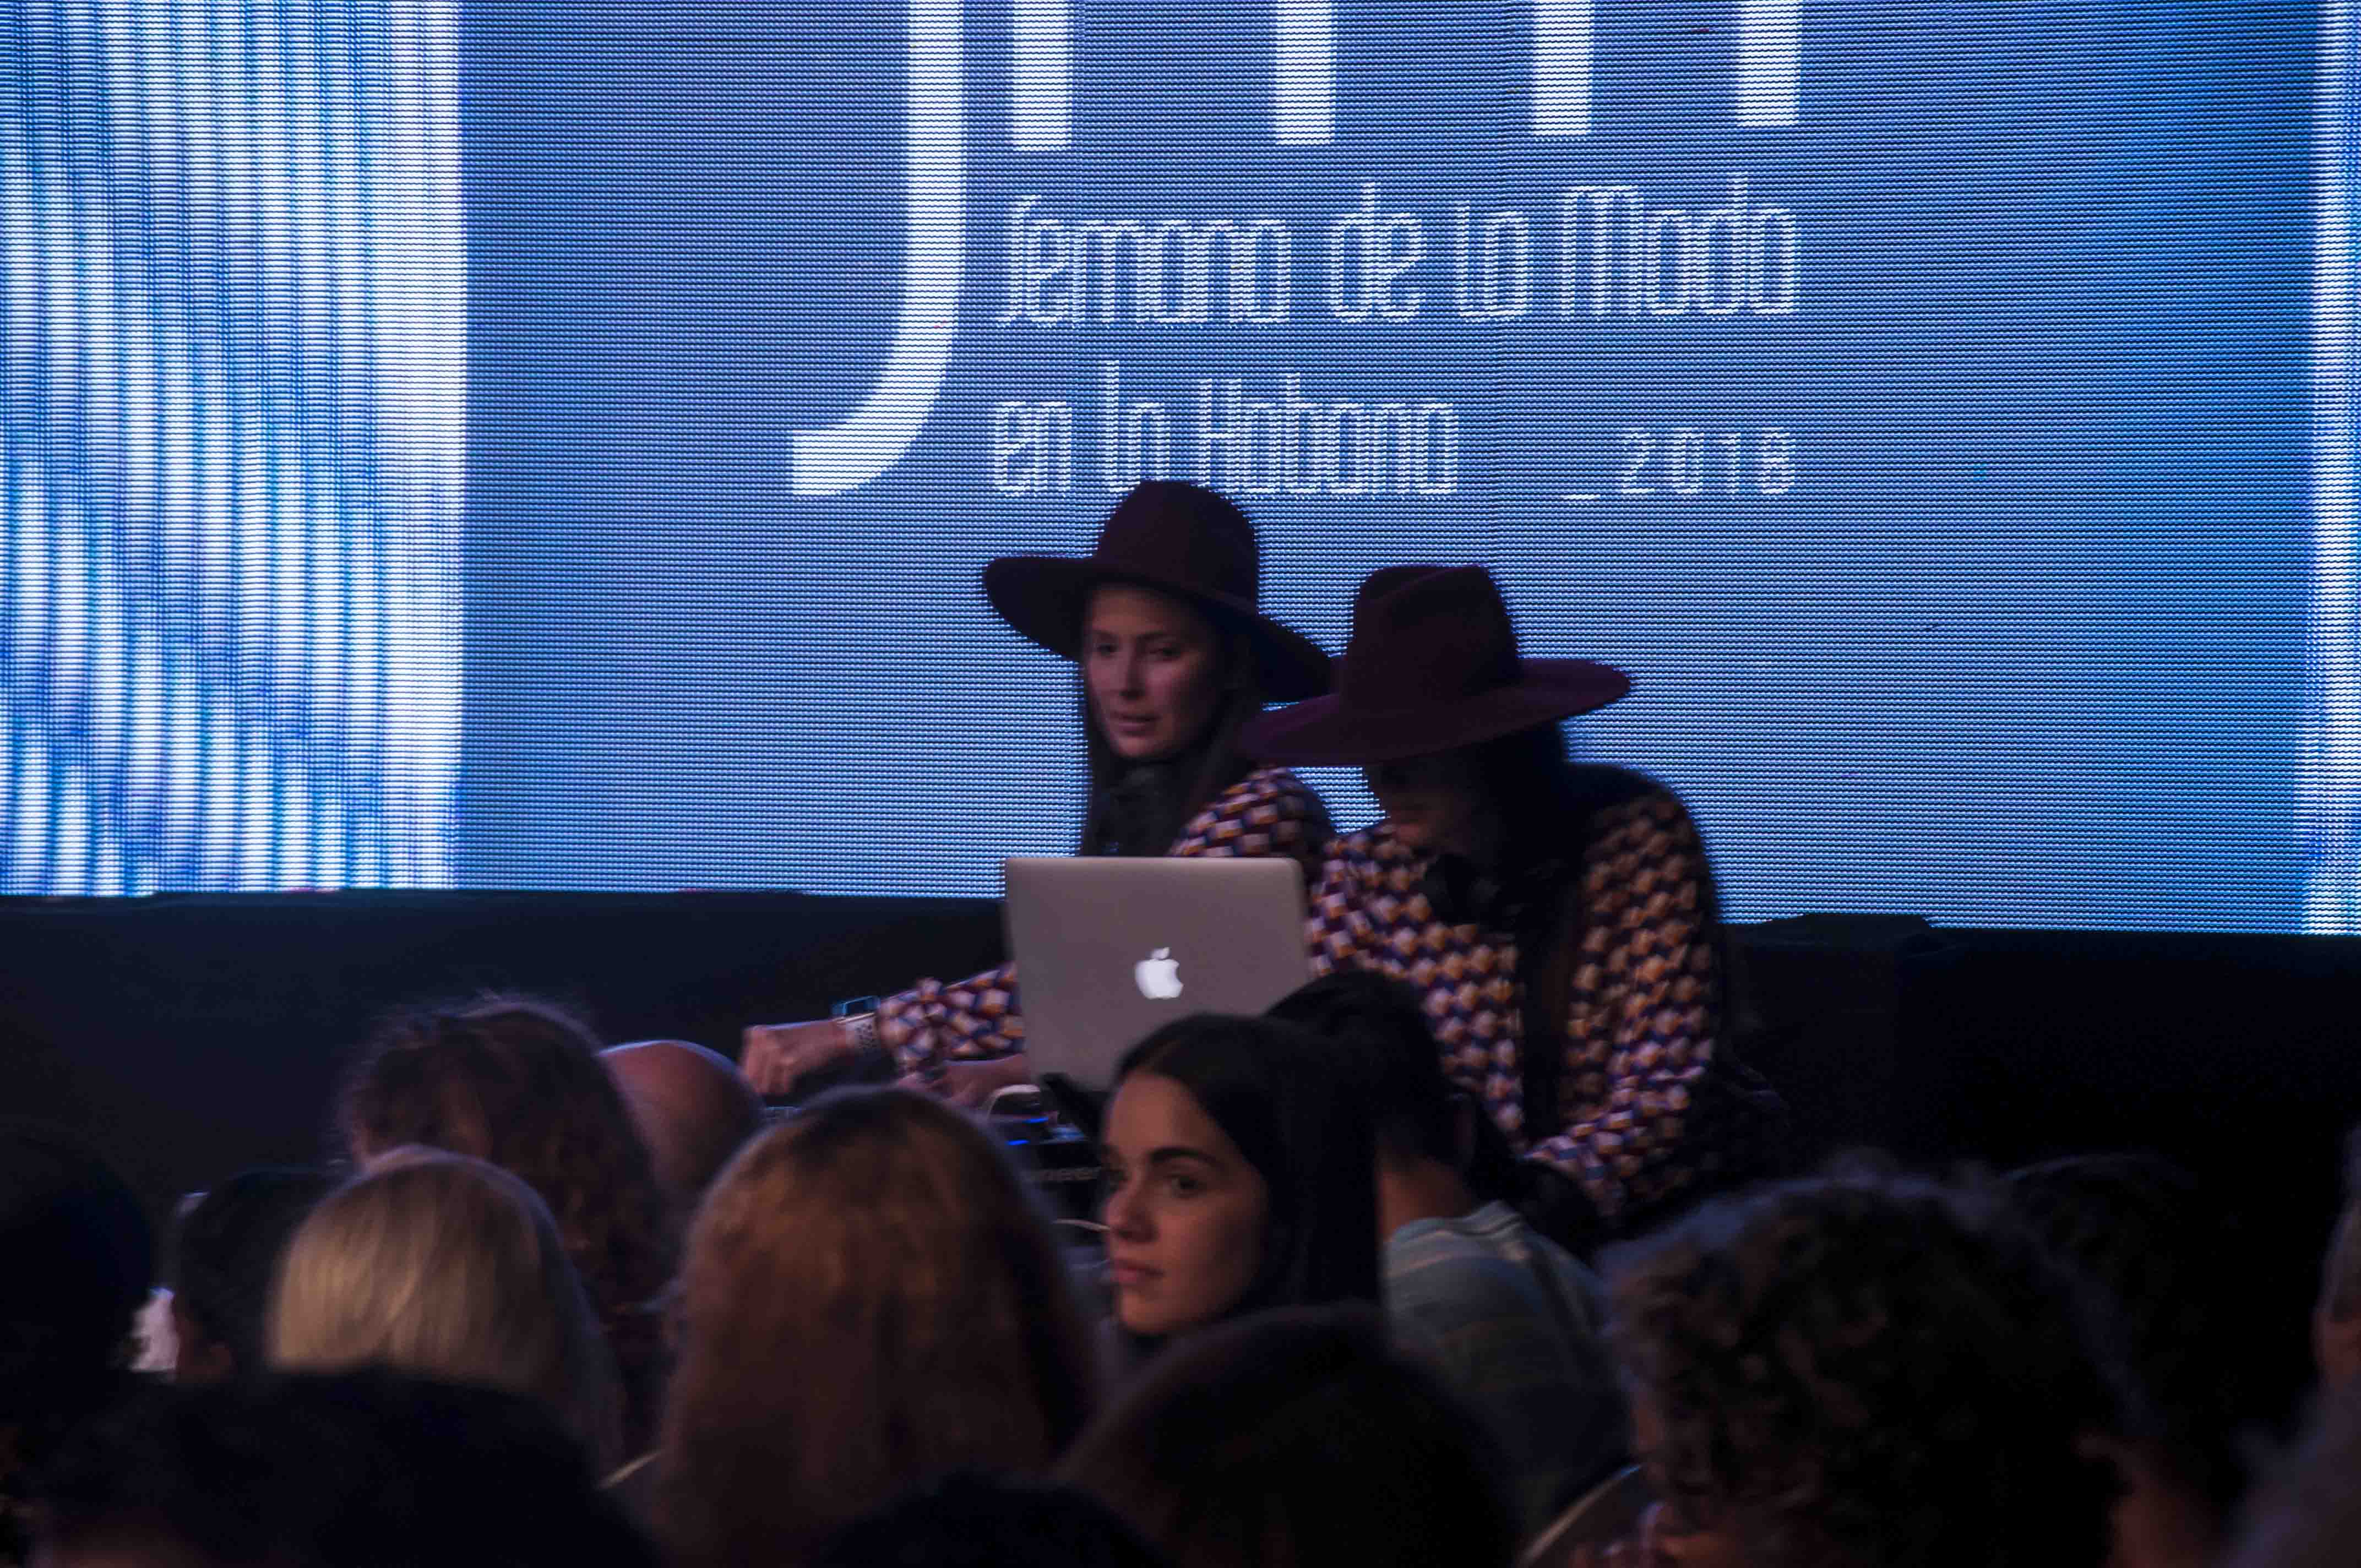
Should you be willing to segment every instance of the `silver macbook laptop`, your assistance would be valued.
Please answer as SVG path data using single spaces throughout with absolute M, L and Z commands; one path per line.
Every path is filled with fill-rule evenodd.
M 1005 863 L 1005 916 L 1010 953 L 1018 968 L 1027 1057 L 1037 1080 L 1055 1072 L 1085 1091 L 1106 1091 L 1123 1053 L 1163 1023 L 1196 1013 L 1257 1014 L 1312 978 L 1304 931 L 1305 899 L 1301 867 L 1290 858 L 1068 857 L 1011 858 Z

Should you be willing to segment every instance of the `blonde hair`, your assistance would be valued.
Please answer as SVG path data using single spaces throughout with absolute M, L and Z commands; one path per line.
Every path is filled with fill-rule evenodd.
M 755 1561 L 796 1563 L 851 1519 L 917 1480 L 962 1464 L 1041 1474 L 1088 1419 L 1097 1388 L 1092 1350 L 1058 1245 L 995 1142 L 970 1118 L 924 1095 L 890 1089 L 833 1093 L 745 1147 L 716 1181 L 692 1229 L 683 1273 L 684 1343 L 664 1412 L 660 1516 L 678 1568 Z
M 360 1177 L 323 1201 L 294 1234 L 280 1264 L 270 1312 L 269 1357 L 274 1366 L 329 1371 L 370 1363 L 447 1381 L 504 1388 L 542 1400 L 586 1446 L 603 1471 L 618 1458 L 620 1410 L 614 1368 L 582 1286 L 543 1201 L 520 1179 L 484 1161 L 436 1151 L 405 1147 L 380 1157 Z

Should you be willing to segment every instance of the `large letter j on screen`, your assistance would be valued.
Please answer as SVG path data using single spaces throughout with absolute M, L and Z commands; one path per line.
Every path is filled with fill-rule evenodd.
M 937 400 L 954 336 L 962 271 L 964 214 L 961 0 L 909 0 L 906 77 L 908 223 L 898 323 L 888 361 L 863 402 L 837 425 L 793 433 L 793 483 L 798 497 L 830 496 L 851 490 L 886 472 L 907 452 Z

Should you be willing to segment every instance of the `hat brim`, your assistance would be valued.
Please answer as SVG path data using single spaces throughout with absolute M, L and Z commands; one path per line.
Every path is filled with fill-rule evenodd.
M 1241 735 L 1241 749 L 1258 761 L 1292 765 L 1355 765 L 1399 760 L 1476 744 L 1607 707 L 1629 693 L 1630 680 L 1620 671 L 1587 660 L 1525 659 L 1516 682 L 1444 705 L 1387 709 L 1363 704 L 1348 707 L 1341 695 L 1320 696 L 1250 719 Z
M 1083 612 L 1093 588 L 1115 582 L 1144 587 L 1184 600 L 1246 636 L 1263 696 L 1274 702 L 1293 702 L 1327 693 L 1332 683 L 1330 656 L 1309 639 L 1259 613 L 1252 605 L 1135 571 L 1114 570 L 1088 559 L 1015 555 L 988 563 L 983 576 L 983 592 L 994 609 L 1019 635 L 1069 660 L 1077 657 Z

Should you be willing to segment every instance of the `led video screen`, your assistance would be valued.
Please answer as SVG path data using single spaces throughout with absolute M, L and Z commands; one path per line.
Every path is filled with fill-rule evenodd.
M 5 160 L 8 325 L 3 888 L 18 894 L 346 885 L 993 894 L 1003 857 L 1071 848 L 1082 791 L 1074 673 L 997 623 L 977 590 L 983 564 L 1013 552 L 1084 553 L 1113 499 L 1145 476 L 1213 484 L 1257 521 L 1268 609 L 1338 650 L 1356 582 L 1382 564 L 1482 561 L 1503 583 L 1528 652 L 1599 657 L 1631 672 L 1631 697 L 1569 727 L 1582 755 L 1653 773 L 1697 813 L 1734 918 L 1893 910 L 1959 925 L 2337 931 L 2355 924 L 2361 696 L 2352 637 L 2348 28 L 2341 5 L 1882 5 L 1826 0 L 27 0 Z M 1350 773 L 1312 775 L 1348 826 L 1371 809 Z

